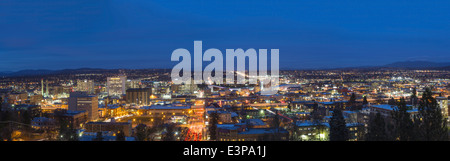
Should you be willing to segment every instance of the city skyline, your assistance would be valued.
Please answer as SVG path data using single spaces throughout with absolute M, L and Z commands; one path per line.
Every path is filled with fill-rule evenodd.
M 348 1 L 293 2 L 289 1 L 278 3 L 271 1 L 260 3 L 253 1 L 244 2 L 232 1 L 219 3 L 215 2 L 197 1 L 193 3 L 180 2 L 176 4 L 162 1 L 136 1 L 129 3 L 114 1 L 69 1 L 59 2 L 50 0 L 38 1 L 23 0 L 25 1 L 5 1 L 0 4 L 0 15 L 5 18 L 0 19 L 0 71 L 17 71 L 29 69 L 62 69 L 95 68 L 116 69 L 171 68 L 177 63 L 169 61 L 172 51 L 179 48 L 186 48 L 192 52 L 194 40 L 203 40 L 205 49 L 216 48 L 222 51 L 229 48 L 280 49 L 280 69 L 318 69 L 365 66 L 377 66 L 404 61 L 415 61 L 450 62 L 449 50 L 450 38 L 449 26 L 445 23 L 450 14 L 446 7 L 449 2 L 428 3 L 420 1 L 396 2 L 389 1 L 372 3 Z
M 94 155 L 102 158 L 123 156 L 130 158 L 203 160 L 208 159 L 261 160 L 300 160 L 308 156 L 333 160 L 346 159 L 359 154 L 386 158 L 387 154 L 402 156 L 415 156 L 423 154 L 430 158 L 441 156 L 446 149 L 439 146 L 417 145 L 413 142 L 429 144 L 448 144 L 450 138 L 450 1 L 400 0 L 363 1 L 359 0 L 188 0 L 0 0 L 0 140 L 5 154 L 24 154 L 37 159 L 55 158 L 55 154 L 83 157 Z M 399 148 L 413 154 L 401 153 Z

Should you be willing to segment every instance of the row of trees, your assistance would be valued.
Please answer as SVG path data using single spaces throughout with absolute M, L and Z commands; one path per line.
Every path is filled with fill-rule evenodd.
M 368 126 L 367 134 L 363 138 L 367 141 L 392 141 L 396 140 L 401 141 L 440 141 L 449 140 L 448 136 L 447 119 L 443 117 L 442 112 L 436 99 L 432 96 L 432 92 L 430 88 L 427 87 L 420 100 L 418 98 L 415 94 L 415 91 L 411 97 L 411 102 L 418 104 L 417 112 L 413 117 L 410 112 L 411 108 L 407 106 L 405 99 L 401 97 L 400 101 L 389 101 L 391 105 L 396 105 L 396 107 L 390 115 L 390 117 L 383 116 L 379 113 L 371 116 Z M 344 141 L 348 140 L 349 132 L 346 126 L 345 120 L 343 116 L 340 108 L 336 108 L 333 112 L 333 116 L 330 120 L 330 141 Z
M 177 129 L 176 124 L 171 123 L 169 124 L 163 124 L 160 120 L 156 119 L 153 123 L 152 126 L 148 126 L 144 124 L 140 124 L 136 126 L 135 131 L 135 136 L 137 141 L 154 141 L 158 134 L 162 134 L 161 136 L 161 140 L 164 141 L 177 141 L 176 132 L 181 130 Z M 180 132 L 180 139 L 184 138 L 183 137 Z

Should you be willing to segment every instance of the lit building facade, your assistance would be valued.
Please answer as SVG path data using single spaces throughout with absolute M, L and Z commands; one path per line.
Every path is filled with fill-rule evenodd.
M 446 97 L 436 97 L 436 101 L 437 101 L 441 110 L 442 114 L 444 118 L 448 119 L 448 112 L 449 114 L 448 109 L 449 111 L 448 106 L 448 98 Z
M 77 80 L 77 91 L 87 92 L 89 94 L 93 94 L 95 93 L 94 82 L 93 80 L 88 80 L 84 79 L 86 80 Z
M 107 80 L 107 92 L 109 96 L 118 96 L 122 95 L 126 93 L 126 87 L 127 77 L 125 76 L 119 76 L 117 77 L 108 77 Z
M 127 104 L 145 105 L 149 105 L 150 101 L 151 92 L 151 88 L 132 88 L 134 89 L 130 89 L 126 90 L 126 98 Z
M 130 137 L 132 133 L 132 123 L 128 122 L 87 122 L 85 126 L 86 132 L 97 132 L 110 131 L 117 134 L 118 133 L 121 131 L 123 132 L 126 137 Z
M 88 120 L 90 121 L 94 121 L 98 119 L 98 98 L 97 96 L 89 95 L 85 92 L 73 92 L 69 94 L 71 95 L 68 99 L 68 107 L 69 111 L 86 111 L 88 114 Z

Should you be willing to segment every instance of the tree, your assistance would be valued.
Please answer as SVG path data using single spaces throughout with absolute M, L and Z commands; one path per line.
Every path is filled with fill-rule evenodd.
M 322 121 L 324 117 L 324 113 L 323 109 L 319 108 L 317 103 L 315 103 L 313 107 L 313 110 L 310 115 L 311 115 L 311 122 L 314 127 L 315 127 L 319 134 L 322 134 L 325 128 L 323 124 L 322 125 Z M 318 138 L 321 139 L 323 138 Z
M 12 141 L 13 137 L 12 139 L 12 135 L 13 131 L 11 127 L 11 123 L 5 124 L 7 126 L 5 126 L 0 130 L 2 130 L 1 132 L 1 136 L 0 136 L 2 140 Z
M 117 132 L 119 133 L 116 134 L 116 141 L 126 141 L 125 135 L 123 131 L 121 130 Z
M 0 113 L 2 110 L 3 105 L 2 107 L 3 104 L 3 101 L 1 96 L 0 99 Z
M 218 121 L 219 117 L 219 114 L 215 111 L 210 114 L 210 121 L 209 130 L 210 140 L 214 141 L 215 140 L 217 139 L 217 133 L 216 135 Z
M 57 135 L 57 130 L 56 132 L 54 127 L 48 127 L 44 126 L 46 127 L 42 127 L 43 133 L 44 131 L 43 137 L 44 135 L 44 139 L 48 140 L 46 141 L 51 141 L 55 139 Z
M 104 140 L 103 133 L 101 132 L 97 132 L 96 138 L 93 139 L 93 141 L 103 141 Z
M 138 141 L 147 141 L 149 138 L 147 130 L 148 130 L 147 126 L 144 124 L 140 124 L 135 127 L 137 142 Z
M 278 110 L 275 110 L 275 113 L 272 123 L 273 128 L 278 129 L 280 125 L 280 120 L 278 112 Z
M 349 132 L 346 126 L 346 123 L 341 110 L 340 108 L 335 108 L 333 111 L 333 115 L 330 120 L 330 141 L 347 141 L 349 137 Z
M 162 141 L 175 141 L 176 139 L 175 135 L 175 131 L 176 125 L 174 124 L 167 124 L 166 126 L 166 130 L 163 136 L 162 137 Z
M 325 114 L 322 112 L 324 111 L 319 108 L 317 103 L 316 102 L 313 106 L 313 110 L 310 114 L 311 118 L 311 121 L 314 123 L 318 123 L 322 122 L 323 116 L 324 118 L 323 114 Z
M 388 100 L 388 104 L 391 105 L 396 105 L 396 102 L 394 98 L 392 96 L 390 100 Z
M 297 125 L 297 118 L 295 117 L 294 116 L 293 121 L 290 127 L 291 133 L 289 141 L 300 141 L 297 132 L 298 134 L 298 129 L 299 129 Z
M 417 91 L 416 93 L 416 88 L 413 88 L 412 94 L 410 98 L 411 102 L 411 104 L 415 106 L 415 104 L 416 106 L 418 102 Z
M 351 98 L 350 96 L 349 103 L 350 109 L 354 109 L 356 105 L 356 97 L 355 93 L 352 93 Z
M 159 119 L 155 119 L 153 122 L 151 127 L 147 127 L 146 136 L 147 134 L 147 140 L 150 141 L 154 141 L 155 137 L 156 137 L 158 132 L 160 132 L 162 129 L 163 124 L 161 120 Z
M 381 97 L 377 97 L 376 99 L 376 103 L 379 104 L 384 104 L 385 102 Z
M 404 98 L 401 98 L 400 101 L 394 109 L 391 115 L 394 121 L 395 127 L 396 138 L 400 141 L 409 141 L 414 140 L 414 135 L 415 135 L 414 131 L 414 127 L 412 119 L 410 115 L 407 111 L 408 109 L 406 105 L 406 102 Z
M 33 114 L 33 110 L 29 109 L 27 110 L 22 110 L 24 111 L 19 114 L 21 114 L 21 118 L 20 122 L 26 124 L 30 125 L 33 118 L 34 118 Z M 27 126 L 27 128 L 30 128 L 28 126 Z M 30 129 L 28 129 L 26 129 L 28 130 Z
M 364 96 L 363 99 L 363 105 L 367 105 L 368 104 L 367 97 L 368 96 Z
M 9 110 L 5 109 L 6 110 L 0 111 L 0 115 L 1 119 L 0 121 L 5 122 L 0 124 L 0 130 L 1 134 L 0 136 L 1 140 L 6 140 L 11 141 L 12 139 L 12 135 L 13 129 L 12 131 L 11 121 L 15 121 L 15 118 L 13 114 L 14 113 Z
M 31 135 L 33 129 L 32 128 L 30 125 L 31 125 L 32 118 L 34 118 L 32 114 L 33 112 L 33 110 L 32 109 L 28 109 L 26 110 L 20 110 L 18 114 L 18 115 L 20 118 L 20 123 L 25 124 L 26 124 L 25 126 L 21 125 L 20 126 L 20 131 L 22 132 L 22 136 L 26 138 L 27 137 L 31 137 L 32 133 Z
M 369 124 L 368 128 L 368 132 L 366 136 L 366 140 L 369 141 L 386 141 L 388 140 L 388 136 L 386 132 L 386 128 L 385 121 L 383 118 L 380 113 L 377 113 L 374 118 L 371 118 Z
M 278 112 L 278 110 L 275 110 L 275 115 L 272 122 L 272 126 L 274 130 L 273 132 L 273 136 L 272 141 L 279 141 L 281 140 L 280 131 L 280 122 L 281 124 Z M 266 140 L 264 141 L 268 141 L 270 140 Z
M 419 112 L 414 119 L 415 126 L 417 129 L 418 139 L 424 141 L 439 141 L 448 140 L 448 136 L 447 121 L 442 115 L 441 110 L 435 98 L 432 97 L 432 92 L 430 88 L 426 88 L 419 103 L 419 107 L 418 108 Z
M 69 123 L 68 120 L 64 119 L 63 115 L 68 111 L 64 110 L 55 110 L 54 115 L 55 113 L 55 119 L 56 117 L 58 124 L 59 122 L 59 128 L 58 130 L 59 136 L 57 139 L 61 141 L 78 141 L 79 138 L 78 137 L 77 131 L 73 126 L 73 124 Z
M 73 125 L 68 123 L 68 121 L 64 120 L 60 120 L 60 124 L 59 133 L 60 137 L 58 139 L 61 141 L 78 141 L 79 139 L 77 134 L 77 130 L 73 128 Z

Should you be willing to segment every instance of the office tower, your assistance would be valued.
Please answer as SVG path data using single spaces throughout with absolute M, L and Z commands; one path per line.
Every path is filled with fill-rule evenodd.
M 127 77 L 125 76 L 119 76 L 117 77 L 108 77 L 107 80 L 107 91 L 109 96 L 119 96 L 125 94 L 126 94 L 126 85 Z
M 88 112 L 88 120 L 90 121 L 94 121 L 98 119 L 98 97 L 93 95 L 89 95 L 85 92 L 72 92 L 71 94 L 70 92 L 70 96 L 68 99 L 69 111 L 84 111 Z
M 193 81 L 192 77 L 190 83 L 182 84 L 182 90 L 185 94 L 186 93 L 192 94 L 193 92 L 198 90 L 198 88 L 197 84 L 194 84 L 194 79 Z
M 127 80 L 127 89 L 132 88 L 143 88 L 142 86 L 141 79 L 135 79 L 133 80 Z
M 126 90 L 126 99 L 128 104 L 144 105 L 148 105 L 150 103 L 151 89 L 152 88 L 132 88 L 134 89 L 130 89 Z
M 53 86 L 52 88 L 52 92 L 50 92 L 54 95 L 60 95 L 64 93 L 64 87 L 60 85 L 56 85 L 58 86 Z
M 95 91 L 94 82 L 93 80 L 89 80 L 85 79 L 86 80 L 77 80 L 77 91 L 87 92 L 89 94 L 94 94 Z

